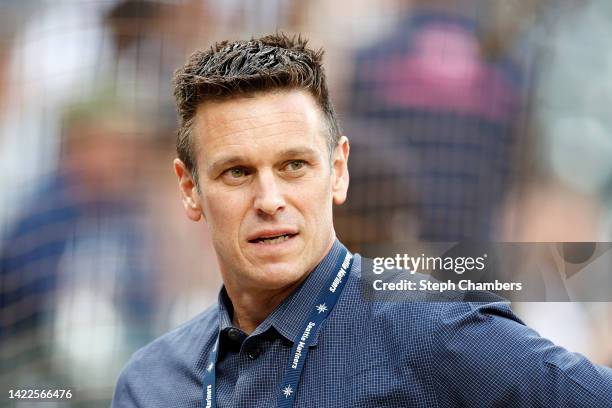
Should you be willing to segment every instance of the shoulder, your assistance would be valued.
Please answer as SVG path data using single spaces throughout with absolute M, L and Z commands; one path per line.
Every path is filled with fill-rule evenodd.
M 364 283 L 359 273 L 351 273 L 343 298 L 337 305 L 338 309 L 330 317 L 326 342 L 332 342 L 336 339 L 342 339 L 345 344 L 350 344 L 350 353 L 354 356 L 367 356 L 367 361 L 355 360 L 355 372 L 367 370 L 366 365 L 377 367 L 377 376 L 384 378 L 391 373 L 402 373 L 420 383 L 432 386 L 441 379 L 450 380 L 446 375 L 453 372 L 481 364 L 494 364 L 497 354 L 510 358 L 513 354 L 528 350 L 524 340 L 534 335 L 511 310 L 509 303 L 501 301 L 469 302 L 432 297 L 425 301 L 401 297 L 391 301 L 377 301 L 368 299 L 363 290 Z M 499 347 L 511 343 L 516 347 Z
M 360 270 L 369 259 L 357 256 L 347 284 L 345 300 L 341 304 L 342 313 L 355 323 L 350 323 L 363 332 L 382 337 L 384 344 L 389 343 L 391 348 L 400 349 L 419 347 L 421 352 L 427 351 L 433 354 L 460 338 L 476 340 L 475 333 L 496 333 L 498 339 L 506 335 L 510 336 L 531 335 L 525 325 L 512 311 L 510 303 L 495 295 L 481 296 L 477 302 L 460 300 L 465 298 L 464 294 L 443 294 L 429 293 L 422 296 L 424 292 L 414 293 L 398 292 L 388 297 L 369 296 L 368 291 L 371 281 L 363 277 Z M 479 338 L 479 342 L 487 341 L 487 338 Z M 469 300 L 475 296 L 468 296 Z
M 135 352 L 124 367 L 117 382 L 112 406 L 133 406 L 129 404 L 125 405 L 123 399 L 137 400 L 143 396 L 151 394 L 164 387 L 171 388 L 184 385 L 184 379 L 193 377 L 193 373 L 201 369 L 202 354 L 213 346 L 217 326 L 218 306 L 214 305 L 186 323 L 167 333 Z
M 510 324 L 525 325 L 511 310 L 510 303 L 495 294 L 484 292 L 470 292 L 448 291 L 444 292 L 422 291 L 411 292 L 401 291 L 380 295 L 373 293 L 371 278 L 364 278 L 362 274 L 362 268 L 369 268 L 368 263 L 372 261 L 356 254 L 354 266 L 351 271 L 348 287 L 352 297 L 363 303 L 369 314 L 378 319 L 389 320 L 403 332 L 407 329 L 434 330 L 438 333 L 440 329 L 447 328 L 452 331 L 467 322 L 480 323 L 500 322 Z M 433 279 L 418 274 L 420 278 Z M 418 280 L 415 274 L 412 279 Z
M 407 334 L 414 338 L 423 337 L 430 344 L 442 345 L 448 340 L 460 333 L 465 333 L 481 331 L 485 327 L 492 328 L 503 328 L 509 331 L 515 331 L 516 327 L 526 327 L 519 317 L 514 314 L 508 302 L 497 301 L 493 302 L 439 301 L 414 301 L 409 300 L 386 302 L 376 301 L 366 302 L 365 308 L 372 321 L 384 327 L 384 331 L 388 334 L 396 334 L 400 338 L 406 338 Z

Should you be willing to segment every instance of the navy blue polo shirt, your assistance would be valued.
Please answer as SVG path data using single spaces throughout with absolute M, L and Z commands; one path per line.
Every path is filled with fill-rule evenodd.
M 555 345 L 524 325 L 512 312 L 507 303 L 429 302 L 367 302 L 361 295 L 360 281 L 361 257 L 356 254 L 346 285 L 336 305 L 314 340 L 306 360 L 295 401 L 295 407 L 431 407 L 486 406 L 541 407 L 582 406 L 597 407 L 612 406 L 612 370 L 592 364 L 585 358 Z M 314 305 L 318 293 L 330 275 L 343 247 L 337 240 L 328 254 L 303 283 L 250 335 L 233 326 L 231 302 L 222 288 L 218 303 L 189 322 L 156 340 L 134 354 L 120 375 L 113 400 L 113 407 L 194 408 L 203 406 L 203 377 L 209 355 L 220 331 L 219 353 L 216 371 L 217 407 L 273 408 L 293 342 Z

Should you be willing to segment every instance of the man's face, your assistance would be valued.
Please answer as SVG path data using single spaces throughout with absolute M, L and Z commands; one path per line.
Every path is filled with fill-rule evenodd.
M 343 137 L 331 155 L 327 147 L 323 116 L 311 94 L 300 91 L 283 91 L 201 105 L 196 113 L 194 135 L 196 145 L 200 193 L 196 188 L 189 174 L 178 159 L 175 163 L 187 215 L 196 222 L 202 215 L 208 225 L 226 285 L 266 289 L 281 289 L 300 280 L 320 262 L 332 244 L 335 236 L 332 220 L 332 203 L 340 204 L 345 200 L 348 183 L 347 163 L 349 148 L 347 139 Z

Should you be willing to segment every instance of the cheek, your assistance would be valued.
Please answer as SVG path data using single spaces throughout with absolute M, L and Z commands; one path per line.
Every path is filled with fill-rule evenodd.
M 316 226 L 324 224 L 328 221 L 331 216 L 332 206 L 332 197 L 329 183 L 320 183 L 307 187 L 305 186 L 298 191 L 299 198 L 296 202 L 296 206 L 302 214 L 311 224 Z
M 231 234 L 238 230 L 245 213 L 248 209 L 249 203 L 246 196 L 237 192 L 213 191 L 204 192 L 205 197 L 203 209 L 206 220 L 212 230 L 213 233 L 226 235 Z

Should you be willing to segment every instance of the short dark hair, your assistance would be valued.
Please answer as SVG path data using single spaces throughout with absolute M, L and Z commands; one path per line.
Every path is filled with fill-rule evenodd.
M 175 72 L 174 83 L 174 94 L 176 101 L 180 127 L 178 131 L 176 147 L 178 156 L 197 180 L 196 150 L 195 143 L 191 136 L 195 114 L 199 105 L 208 101 L 220 101 L 268 91 L 297 89 L 306 90 L 314 97 L 324 116 L 328 133 L 327 143 L 330 154 L 338 143 L 340 136 L 340 131 L 335 112 L 329 97 L 322 61 L 323 50 L 313 50 L 307 47 L 307 40 L 299 36 L 288 36 L 282 32 L 247 41 L 243 40 L 231 42 L 225 41 L 217 43 L 209 49 L 197 51 L 190 56 L 184 66 Z

